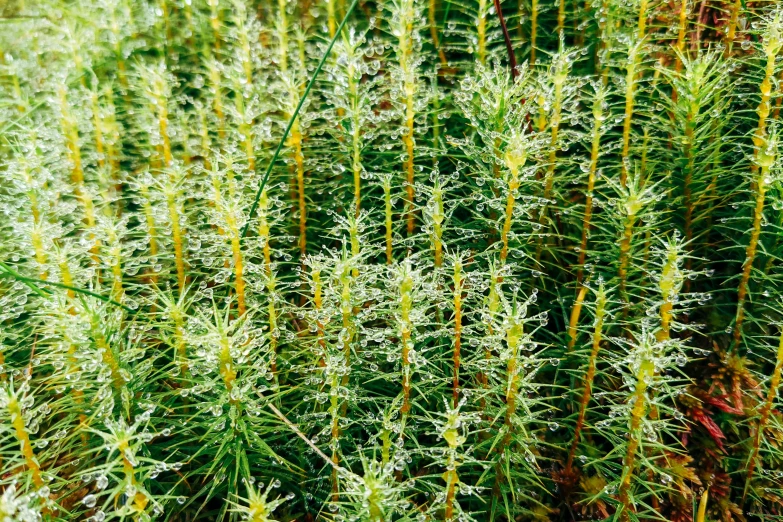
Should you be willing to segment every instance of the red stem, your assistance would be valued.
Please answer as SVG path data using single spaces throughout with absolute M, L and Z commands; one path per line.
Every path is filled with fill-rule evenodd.
M 495 7 L 502 30 L 506 47 L 508 52 L 510 65 L 513 78 L 517 78 L 519 74 L 517 67 L 516 59 L 509 34 L 502 12 L 500 4 L 500 0 L 494 0 Z

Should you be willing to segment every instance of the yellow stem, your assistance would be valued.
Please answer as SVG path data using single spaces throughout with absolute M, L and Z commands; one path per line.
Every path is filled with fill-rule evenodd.
M 654 363 L 648 360 L 643 360 L 637 375 L 637 380 L 633 396 L 634 404 L 632 409 L 629 430 L 629 442 L 623 465 L 623 470 L 618 495 L 621 505 L 620 518 L 621 522 L 627 522 L 631 519 L 629 512 L 632 508 L 632 501 L 630 492 L 635 464 L 636 453 L 640 442 L 640 428 L 647 411 L 646 404 L 646 392 L 648 384 L 654 373 Z
M 680 5 L 678 38 L 677 39 L 676 48 L 681 53 L 676 53 L 675 54 L 676 65 L 675 66 L 675 70 L 679 72 L 683 65 L 680 54 L 685 51 L 685 38 L 688 25 L 688 0 L 682 0 Z
M 186 374 L 188 370 L 187 355 L 187 346 L 184 335 L 184 326 L 183 315 L 178 311 L 174 316 L 175 338 L 175 342 L 177 359 L 180 361 L 180 366 L 182 374 Z
M 331 434 L 332 460 L 333 464 L 331 476 L 332 488 L 332 500 L 335 502 L 339 501 L 339 477 L 337 471 L 337 466 L 339 463 L 339 454 L 338 454 L 340 430 L 339 426 L 340 414 L 338 389 L 339 385 L 338 375 L 334 372 L 331 376 L 330 404 L 331 422 Z
M 45 265 L 47 258 L 43 242 L 43 230 L 41 218 L 41 213 L 39 207 L 37 193 L 34 187 L 34 180 L 26 161 L 23 158 L 21 161 L 24 167 L 24 172 L 25 182 L 29 189 L 27 193 L 30 204 L 31 213 L 33 218 L 33 224 L 31 234 L 31 243 L 34 249 L 35 257 L 41 271 L 39 275 L 42 280 L 46 280 L 48 275 Z
M 223 380 L 225 386 L 228 391 L 231 392 L 234 386 L 237 374 L 234 364 L 233 358 L 231 355 L 229 338 L 227 336 L 223 335 L 220 340 L 219 364 L 220 364 L 219 372 Z M 235 402 L 232 398 L 232 403 Z
M 462 270 L 462 264 L 460 260 L 456 259 L 454 264 L 453 277 L 454 288 L 453 295 L 454 317 L 454 338 L 453 361 L 453 407 L 457 408 L 459 400 L 459 385 L 460 387 L 459 373 L 461 361 L 461 344 L 462 322 L 462 285 L 463 281 Z
M 581 286 L 576 298 L 570 318 L 568 333 L 568 349 L 570 352 L 574 348 L 577 338 L 578 333 L 577 331 L 579 318 L 583 304 L 588 288 L 585 286 Z
M 486 20 L 485 16 L 486 6 L 486 0 L 479 0 L 478 7 L 478 25 L 477 29 L 478 35 L 478 53 L 479 61 L 482 65 L 486 65 Z
M 406 126 L 407 130 L 406 134 L 403 138 L 405 145 L 407 154 L 404 167 L 406 174 L 406 185 L 407 199 L 406 203 L 407 217 L 407 230 L 409 237 L 413 234 L 415 226 L 414 203 L 415 192 L 414 185 L 414 141 L 413 137 L 414 129 L 414 120 L 413 97 L 409 95 L 406 101 Z
M 297 120 L 292 131 L 291 141 L 294 148 L 294 157 L 296 165 L 297 184 L 298 190 L 299 220 L 299 243 L 300 255 L 304 256 L 306 252 L 306 230 L 307 212 L 305 195 L 304 176 L 304 158 L 302 150 L 302 138 Z
M 783 333 L 781 333 L 776 358 L 776 365 L 773 371 L 766 399 L 763 404 L 760 411 L 761 415 L 755 430 L 751 455 L 748 461 L 746 480 L 743 497 L 743 503 L 749 490 L 760 451 L 761 441 L 772 411 L 777 394 L 778 389 L 781 384 L 781 374 L 783 371 Z
M 677 293 L 675 278 L 677 274 L 677 266 L 676 268 L 677 259 L 676 255 L 670 255 L 663 267 L 659 284 L 663 301 L 660 307 L 659 312 L 661 319 L 661 329 L 656 335 L 657 341 L 665 341 L 670 339 L 670 331 L 672 319 L 673 306 Z
M 354 118 L 352 123 L 353 145 L 353 159 L 352 164 L 353 170 L 354 192 L 354 196 L 355 216 L 358 217 L 361 206 L 361 178 L 362 170 L 361 157 L 360 134 L 358 118 Z
M 638 30 L 638 36 L 639 40 L 643 40 L 646 35 L 646 28 L 647 16 L 648 0 L 641 0 L 639 9 Z
M 342 385 L 347 386 L 349 382 L 351 357 L 351 345 L 353 341 L 354 329 L 352 318 L 354 313 L 354 308 L 352 307 L 351 288 L 352 279 L 346 265 L 346 267 L 340 275 L 340 279 L 342 284 L 341 295 L 341 303 L 340 305 L 342 317 L 342 327 L 346 334 L 344 341 L 344 359 L 346 371 L 342 379 Z
M 274 298 L 276 291 L 276 286 L 272 267 L 270 242 L 271 238 L 270 226 L 268 221 L 269 199 L 266 190 L 260 195 L 258 208 L 259 220 L 259 236 L 263 244 L 264 269 L 267 280 L 266 284 L 267 288 L 268 302 L 267 307 L 270 336 L 270 348 L 272 356 L 271 367 L 273 374 L 276 374 L 277 328 L 277 312 Z
M 693 228 L 693 217 L 695 208 L 692 185 L 696 158 L 693 149 L 695 138 L 695 119 L 698 112 L 698 107 L 697 102 L 693 101 L 689 103 L 689 110 L 686 117 L 685 128 L 685 137 L 686 137 L 684 154 L 686 162 L 683 191 L 685 208 L 684 224 L 685 234 L 685 245 L 688 250 L 692 250 Z M 691 268 L 691 259 L 689 256 L 686 261 L 688 270 Z M 686 280 L 686 292 L 690 290 L 690 279 Z
M 428 19 L 432 41 L 432 43 L 438 54 L 441 64 L 445 66 L 448 63 L 444 52 L 441 48 L 438 34 L 438 30 L 436 18 L 436 11 L 437 5 L 436 0 L 429 0 L 428 13 Z
M 383 181 L 385 208 L 385 235 L 386 257 L 386 261 L 388 265 L 392 264 L 393 259 L 392 256 L 392 240 L 393 236 L 392 221 L 391 185 L 391 180 L 387 176 Z
M 214 48 L 216 51 L 220 49 L 220 32 L 221 22 L 218 9 L 219 0 L 208 0 L 210 8 L 210 25 L 212 29 L 213 33 L 214 43 Z
M 235 281 L 235 290 L 237 297 L 238 313 L 241 317 L 246 312 L 245 295 L 245 283 L 243 275 L 243 258 L 241 250 L 241 246 L 239 232 L 234 223 L 231 227 L 231 246 L 234 263 Z
M 566 80 L 567 76 L 557 72 L 555 79 L 555 91 L 553 112 L 550 124 L 551 128 L 551 132 L 547 170 L 545 176 L 544 201 L 548 201 L 551 198 L 554 185 L 554 176 L 556 167 L 557 155 L 556 156 L 561 116 L 563 84 Z M 542 231 L 546 230 L 548 205 L 545 203 L 540 213 L 539 222 Z M 536 262 L 540 260 L 543 243 L 543 237 L 539 235 L 536 258 Z
M 40 225 L 34 224 L 31 236 L 31 241 L 34 248 L 36 261 L 41 271 L 39 276 L 44 282 L 47 278 L 48 273 L 45 267 L 46 261 L 46 255 L 44 251 L 42 236 L 42 231 Z
M 172 232 L 175 254 L 175 262 L 177 274 L 178 287 L 180 295 L 184 292 L 186 279 L 185 276 L 185 266 L 183 250 L 183 233 L 180 226 L 179 219 L 179 213 L 177 208 L 176 195 L 175 191 L 169 191 L 167 195 L 167 201 L 170 219 L 172 227 Z
M 771 110 L 771 106 L 770 102 L 772 93 L 772 83 L 774 79 L 775 65 L 777 56 L 776 53 L 768 53 L 765 69 L 765 76 L 760 86 L 761 99 L 757 111 L 759 117 L 757 127 L 753 137 L 754 146 L 756 147 L 754 157 L 757 158 L 760 152 L 762 147 L 766 145 L 767 127 L 767 123 Z M 754 161 L 751 166 L 751 170 L 754 174 L 758 169 L 758 164 Z
M 327 17 L 329 34 L 330 38 L 334 38 L 336 31 L 337 26 L 335 10 L 335 0 L 327 0 Z
M 360 241 L 358 225 L 357 220 L 353 219 L 350 225 L 350 231 L 351 253 L 354 259 L 358 259 L 361 251 L 360 246 Z M 358 277 L 359 273 L 358 266 L 355 266 L 352 270 L 352 274 L 354 278 Z
M 741 339 L 744 316 L 744 306 L 751 274 L 756 255 L 761 229 L 766 191 L 768 187 L 768 178 L 770 169 L 775 160 L 775 152 L 766 151 L 766 139 L 762 139 L 756 153 L 756 163 L 762 167 L 755 184 L 757 191 L 752 230 L 743 265 L 743 270 L 738 289 L 738 299 L 733 336 L 734 347 L 738 345 Z
M 91 94 L 92 109 L 93 115 L 93 123 L 95 135 L 95 141 L 97 157 L 97 162 L 99 167 L 103 167 L 105 163 L 104 149 L 103 124 L 100 112 L 100 105 L 99 105 L 97 92 L 93 91 Z
M 321 311 L 323 310 L 322 291 L 323 286 L 319 268 L 313 268 L 311 276 L 313 281 L 314 291 L 313 301 L 317 319 L 316 322 L 318 343 L 320 352 L 319 362 L 319 366 L 323 368 L 326 365 L 325 360 L 326 347 L 327 348 L 323 323 L 320 319 Z
M 506 430 L 502 444 L 497 448 L 501 453 L 507 450 L 514 432 L 513 419 L 516 412 L 516 405 L 519 377 L 518 362 L 519 352 L 523 331 L 523 326 L 513 321 L 512 323 L 506 330 L 506 341 L 509 349 L 510 355 L 507 365 L 506 375 L 507 379 L 505 399 L 506 407 L 504 425 Z
M 603 328 L 606 300 L 606 295 L 601 287 L 596 302 L 596 315 L 594 328 L 591 353 L 588 362 L 588 367 L 584 382 L 584 387 L 580 403 L 579 411 L 575 429 L 574 436 L 568 458 L 566 469 L 569 475 L 572 468 L 574 459 L 584 425 L 587 407 L 591 399 L 592 385 L 595 377 L 597 358 L 599 352 L 602 339 Z
M 406 272 L 403 276 L 400 286 L 401 298 L 400 302 L 401 320 L 402 365 L 402 376 L 403 404 L 400 411 L 403 415 L 407 415 L 411 409 L 410 394 L 411 396 L 411 364 L 409 354 L 412 343 L 411 338 L 412 325 L 410 318 L 410 314 L 412 306 L 412 298 L 411 293 L 413 281 L 410 275 Z
M 213 99 L 213 109 L 218 121 L 218 136 L 222 141 L 225 137 L 225 118 L 221 93 L 221 78 L 220 71 L 215 62 L 209 60 L 209 76 L 212 87 Z
M 21 451 L 24 457 L 27 468 L 31 471 L 33 483 L 37 490 L 43 488 L 44 484 L 41 474 L 41 470 L 35 455 L 24 420 L 23 414 L 19 403 L 16 397 L 11 397 L 7 405 L 11 420 L 11 423 L 15 431 L 16 437 L 21 447 Z
M 108 250 L 108 256 L 110 260 L 110 265 L 112 276 L 112 288 L 111 292 L 112 298 L 117 301 L 121 301 L 124 294 L 122 281 L 123 277 L 122 270 L 122 248 L 115 230 L 109 227 L 107 235 L 107 243 L 110 247 Z
M 634 111 L 636 75 L 638 52 L 638 48 L 633 48 L 630 53 L 629 60 L 627 65 L 625 103 L 622 144 L 621 163 L 621 174 L 620 181 L 622 186 L 625 187 L 627 179 L 628 173 L 629 151 L 630 145 L 631 125 Z
M 628 271 L 628 264 L 630 255 L 633 232 L 636 216 L 631 214 L 627 216 L 625 223 L 623 235 L 620 244 L 620 260 L 618 272 L 619 282 L 619 290 L 622 297 L 627 303 L 628 297 L 626 290 L 626 287 Z
M 61 273 L 62 283 L 67 286 L 72 287 L 74 286 L 72 276 L 66 260 L 62 259 L 59 266 Z M 75 291 L 68 288 L 66 294 L 71 301 L 75 298 Z M 72 314 L 76 311 L 72 308 L 69 310 Z
M 69 152 L 68 157 L 72 164 L 71 177 L 72 183 L 80 188 L 84 181 L 77 124 L 70 111 L 66 97 L 66 91 L 65 87 L 60 87 L 59 92 L 61 109 L 63 118 L 62 123 L 63 132 L 66 138 L 67 147 Z
M 565 0 L 559 0 L 558 12 L 557 21 L 557 34 L 560 35 L 564 31 L 565 21 Z
M 287 0 L 278 0 L 277 34 L 279 39 L 279 67 L 282 72 L 287 72 L 288 68 L 288 29 L 286 7 L 287 9 Z
M 725 56 L 727 57 L 731 54 L 736 35 L 737 24 L 742 4 L 742 0 L 735 0 L 734 4 L 732 5 L 729 19 L 728 28 L 725 39 Z
M 271 275 L 271 267 L 270 226 L 268 220 L 268 210 L 269 200 L 266 190 L 264 190 L 259 199 L 259 236 L 263 243 L 264 266 L 267 276 Z
M 123 463 L 123 471 L 126 477 L 126 479 L 130 484 L 135 485 L 138 483 L 135 475 L 135 465 L 127 458 L 126 454 L 130 451 L 130 447 L 127 441 L 123 440 L 118 445 L 118 450 L 121 456 Z M 137 491 L 133 498 L 133 507 L 138 512 L 143 512 L 149 501 L 149 499 L 143 491 L 137 489 Z
M 406 130 L 403 136 L 403 141 L 405 148 L 404 170 L 406 175 L 406 187 L 407 199 L 406 203 L 407 223 L 407 229 L 408 237 L 412 235 L 415 227 L 414 202 L 415 193 L 414 182 L 414 149 L 415 143 L 414 139 L 415 103 L 414 96 L 417 86 L 414 78 L 415 72 L 412 68 L 413 64 L 413 12 L 412 3 L 408 0 L 403 8 L 402 18 L 399 22 L 399 48 L 398 59 L 402 72 L 405 109 L 404 122 Z
M 515 203 L 515 194 L 520 185 L 517 167 L 516 168 L 511 169 L 511 177 L 509 183 L 506 205 L 504 225 L 501 233 L 502 249 L 501 247 L 500 260 L 501 264 L 504 264 L 508 255 L 509 236 L 513 221 L 513 214 Z
M 167 0 L 160 0 L 159 4 L 162 15 L 163 25 L 165 29 L 165 36 L 167 41 L 170 41 L 172 38 L 172 34 L 171 30 L 169 13 L 168 4 Z
M 96 318 L 92 318 L 92 327 L 93 335 L 96 347 L 101 354 L 102 361 L 110 370 L 112 378 L 112 383 L 117 391 L 121 390 L 125 383 L 125 381 L 121 374 L 119 364 L 111 348 L 101 330 Z
M 456 489 L 456 485 L 458 481 L 456 469 L 449 469 L 444 474 L 447 484 L 447 489 L 445 513 L 445 521 L 450 522 L 454 520 L 454 501 Z
M 147 228 L 147 232 L 149 237 L 149 248 L 151 257 L 157 256 L 158 252 L 158 248 L 156 236 L 155 218 L 148 187 L 146 184 L 141 184 L 140 190 L 144 200 L 143 204 Z
M 268 277 L 267 287 L 268 299 L 267 311 L 270 334 L 270 344 L 271 360 L 270 365 L 272 373 L 276 375 L 277 371 L 276 357 L 277 353 L 278 337 L 277 312 L 274 299 L 276 288 L 274 276 L 271 273 Z
M 164 163 L 164 167 L 171 167 L 173 160 L 169 136 L 168 135 L 168 113 L 166 105 L 166 100 L 161 97 L 157 100 L 159 109 L 158 117 L 159 129 L 161 135 L 162 145 L 162 154 Z
M 604 117 L 602 105 L 603 101 L 600 97 L 595 102 L 593 106 L 593 115 L 594 113 L 592 140 L 591 155 L 586 193 L 584 214 L 582 226 L 582 234 L 578 259 L 577 284 L 581 284 L 583 277 L 583 270 L 586 259 L 589 232 L 591 223 L 593 200 L 593 195 L 597 170 L 598 160 L 600 153 L 601 125 Z

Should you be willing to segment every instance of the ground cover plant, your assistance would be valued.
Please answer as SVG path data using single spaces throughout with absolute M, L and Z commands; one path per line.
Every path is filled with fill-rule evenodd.
M 783 420 L 780 395 L 783 366 L 783 130 L 779 122 L 783 73 L 783 6 L 770 0 L 8 0 L 0 3 L 0 521 L 547 521 L 770 521 L 783 519 Z

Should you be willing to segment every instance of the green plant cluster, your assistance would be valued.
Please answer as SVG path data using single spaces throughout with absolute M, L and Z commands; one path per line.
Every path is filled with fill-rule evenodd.
M 8 0 L 0 3 L 0 521 L 367 521 L 770 521 L 783 519 L 783 170 L 780 116 L 783 74 L 783 7 L 775 0 Z

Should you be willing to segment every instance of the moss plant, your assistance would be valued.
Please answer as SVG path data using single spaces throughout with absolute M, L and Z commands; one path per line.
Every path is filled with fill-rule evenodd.
M 645 186 L 645 180 L 638 174 L 623 188 L 618 189 L 619 197 L 617 201 L 620 224 L 619 257 L 617 263 L 617 272 L 619 292 L 624 301 L 629 302 L 628 290 L 629 268 L 634 255 L 633 248 L 636 243 L 637 225 L 637 220 L 642 212 L 650 210 L 649 206 L 655 199 L 654 187 L 649 185 Z
M 636 94 L 636 85 L 638 81 L 637 75 L 641 58 L 640 54 L 643 52 L 643 39 L 644 35 L 641 28 L 640 31 L 641 35 L 638 40 L 632 41 L 628 44 L 625 83 L 625 110 L 623 118 L 622 151 L 620 157 L 621 164 L 620 183 L 624 186 L 627 182 L 630 159 L 631 130 L 633 119 Z M 640 16 L 640 26 L 642 24 Z
M 678 169 L 682 187 L 681 192 L 685 209 L 681 227 L 688 249 L 694 244 L 694 235 L 702 233 L 699 221 L 704 214 L 699 208 L 710 202 L 711 196 L 708 191 L 712 176 L 719 175 L 720 169 L 714 165 L 720 152 L 715 143 L 709 141 L 709 133 L 706 128 L 715 124 L 711 120 L 716 112 L 723 108 L 721 101 L 715 104 L 715 97 L 723 92 L 722 65 L 718 62 L 716 54 L 705 54 L 694 59 L 683 55 L 678 58 L 677 67 L 670 79 L 672 91 L 671 115 L 677 123 L 672 127 L 671 134 L 678 144 Z M 691 262 L 689 257 L 687 269 L 691 269 Z M 686 280 L 686 286 L 690 288 L 690 282 Z
M 783 372 L 783 335 L 778 345 L 774 360 L 774 368 L 770 377 L 767 393 L 765 398 L 759 409 L 757 422 L 753 429 L 751 450 L 746 469 L 745 485 L 743 492 L 743 499 L 747 498 L 751 485 L 755 470 L 759 467 L 759 459 L 762 448 L 762 442 L 765 441 L 765 432 L 768 426 L 772 409 L 777 400 L 781 379 L 781 372 Z
M 744 316 L 744 306 L 747 295 L 747 288 L 754 262 L 761 229 L 761 223 L 765 200 L 765 196 L 770 177 L 770 169 L 774 163 L 777 152 L 776 137 L 768 138 L 767 128 L 770 111 L 771 81 L 775 74 L 775 65 L 777 56 L 783 45 L 781 37 L 781 14 L 778 10 L 768 22 L 762 51 L 766 62 L 760 89 L 761 98 L 757 109 L 758 121 L 753 137 L 754 152 L 751 167 L 751 172 L 753 177 L 752 184 L 756 187 L 755 208 L 753 214 L 753 227 L 743 263 L 743 269 L 738 288 L 738 303 L 734 326 L 733 336 L 735 344 L 740 342 Z
M 41 473 L 41 468 L 32 446 L 25 417 L 24 416 L 20 400 L 23 400 L 12 390 L 4 390 L 7 395 L 4 399 L 4 407 L 7 419 L 13 429 L 18 445 L 19 445 L 24 464 L 30 474 L 31 480 L 33 485 L 36 489 L 40 489 L 44 484 Z
M 592 134 L 588 172 L 588 177 L 585 194 L 585 207 L 582 222 L 582 231 L 581 240 L 578 248 L 577 275 L 577 283 L 582 283 L 584 267 L 587 256 L 590 231 L 592 218 L 594 194 L 596 179 L 598 173 L 601 139 L 603 133 L 602 126 L 607 117 L 605 113 L 607 92 L 600 84 L 596 83 L 593 87 L 595 91 L 592 109 Z
M 420 36 L 418 28 L 418 13 L 420 9 L 417 0 L 398 0 L 390 4 L 390 32 L 397 39 L 394 46 L 396 57 L 396 67 L 395 78 L 398 83 L 394 92 L 399 96 L 400 116 L 404 130 L 402 135 L 403 151 L 403 170 L 405 177 L 404 185 L 406 194 L 406 229 L 409 236 L 413 234 L 415 226 L 414 200 L 415 194 L 415 170 L 416 158 L 415 153 L 416 119 L 418 112 L 417 94 L 423 91 L 420 76 L 420 59 L 417 55 L 417 47 Z
M 596 375 L 596 367 L 604 331 L 604 320 L 607 304 L 607 293 L 602 281 L 596 291 L 594 328 L 593 326 L 591 350 L 583 383 L 583 389 L 579 405 L 578 415 L 574 431 L 573 440 L 569 452 L 564 474 L 568 477 L 572 474 L 575 457 L 584 427 L 587 408 L 591 400 L 593 383 Z M 577 332 L 573 331 L 570 338 L 575 341 Z M 584 285 L 583 290 L 588 288 Z
M 22 522 L 109 521 L 499 522 L 596 520 L 749 521 L 779 519 L 783 504 L 781 440 L 783 200 L 779 119 L 783 9 L 771 1 L 525 0 L 122 0 L 37 2 L 14 0 L 0 6 L 0 518 Z
M 338 42 L 335 47 L 335 54 L 340 56 L 329 69 L 332 76 L 333 88 L 327 90 L 326 97 L 334 107 L 335 125 L 334 134 L 340 146 L 339 165 L 346 163 L 351 166 L 347 170 L 352 176 L 353 205 L 357 216 L 361 208 L 363 181 L 368 179 L 368 168 L 366 164 L 365 156 L 374 136 L 377 132 L 376 127 L 382 120 L 372 111 L 373 103 L 377 98 L 375 81 L 359 81 L 364 74 L 373 74 L 381 64 L 379 60 L 366 63 L 363 48 L 367 41 L 367 34 L 363 31 L 358 33 L 353 28 L 348 38 Z
M 571 81 L 570 74 L 571 64 L 575 59 L 575 52 L 564 50 L 564 39 L 561 39 L 560 48 L 557 54 L 553 56 L 549 76 L 545 81 L 544 89 L 551 90 L 545 102 L 550 108 L 547 118 L 547 123 L 550 133 L 548 147 L 547 167 L 543 177 L 542 207 L 539 211 L 539 229 L 543 234 L 549 229 L 548 217 L 549 201 L 554 198 L 555 190 L 555 176 L 558 165 L 557 152 L 567 146 L 563 134 L 563 113 L 567 111 L 578 88 L 578 82 Z M 544 236 L 540 236 L 536 253 L 536 261 L 540 262 Z

